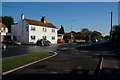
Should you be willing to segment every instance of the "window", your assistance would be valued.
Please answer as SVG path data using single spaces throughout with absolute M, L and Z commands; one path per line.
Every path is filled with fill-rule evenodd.
M 43 32 L 47 32 L 47 28 L 42 28 L 43 30 Z
M 4 33 L 6 30 L 4 27 L 3 29 Z
M 28 31 L 29 26 L 30 25 L 26 24 L 26 31 Z
M 2 30 L 0 26 L 0 32 Z
M 35 36 L 32 35 L 31 38 L 31 40 L 35 40 Z
M 35 31 L 35 27 L 31 26 L 31 30 L 34 31 Z
M 56 37 L 52 36 L 52 40 L 55 40 L 55 38 Z
M 45 28 L 45 32 L 47 32 L 47 28 Z
M 47 40 L 47 36 L 43 36 L 43 39 Z
M 52 29 L 52 32 L 55 32 L 55 29 Z

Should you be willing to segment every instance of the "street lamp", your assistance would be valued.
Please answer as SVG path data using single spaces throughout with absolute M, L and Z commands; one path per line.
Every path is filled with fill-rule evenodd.
M 76 20 L 72 20 L 71 23 L 71 38 L 70 43 L 72 43 L 72 23 Z

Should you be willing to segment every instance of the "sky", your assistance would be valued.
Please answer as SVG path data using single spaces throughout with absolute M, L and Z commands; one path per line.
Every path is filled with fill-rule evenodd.
M 1 0 L 4 2 L 118 2 L 120 0 Z
M 20 19 L 21 14 L 24 13 L 26 19 L 27 18 L 36 20 L 40 20 L 42 16 L 45 16 L 47 20 L 47 22 L 53 23 L 54 25 L 58 27 L 59 30 L 62 24 L 65 29 L 65 32 L 70 32 L 72 26 L 72 30 L 78 32 L 82 30 L 80 29 L 87 28 L 92 31 L 94 31 L 95 30 L 100 32 L 104 35 L 102 36 L 109 34 L 110 28 L 110 13 L 112 10 L 113 14 L 113 25 L 117 25 L 118 23 L 118 3 L 116 2 L 3 2 L 2 5 L 2 15 L 5 16 L 9 16 L 13 17 L 15 22 L 18 22 Z

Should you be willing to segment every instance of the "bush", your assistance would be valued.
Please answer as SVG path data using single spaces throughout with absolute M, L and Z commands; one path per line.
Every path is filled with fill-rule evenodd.
M 117 47 L 120 47 L 119 43 L 120 45 L 120 25 L 116 25 L 114 26 L 113 26 L 112 39 L 113 45 Z

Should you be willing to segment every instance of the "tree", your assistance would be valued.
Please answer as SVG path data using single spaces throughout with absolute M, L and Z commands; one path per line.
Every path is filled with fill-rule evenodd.
M 84 28 L 80 31 L 82 32 L 78 32 L 72 31 L 68 33 L 65 33 L 64 36 L 64 40 L 68 41 L 66 40 L 71 39 L 71 35 L 72 35 L 72 39 L 77 40 L 75 39 L 81 40 L 85 40 L 86 42 L 90 42 L 95 39 L 98 39 L 99 41 L 103 40 L 103 38 L 102 33 L 101 33 L 97 31 L 90 31 L 89 29 L 85 28 Z
M 84 40 L 86 36 L 85 35 L 84 33 L 80 32 L 78 32 L 75 37 L 75 39 L 80 39 Z
M 82 32 L 85 36 L 85 38 L 83 38 L 87 41 L 85 42 L 90 42 L 91 41 L 91 37 L 92 31 L 88 30 L 90 29 L 84 28 L 81 30 L 81 34 Z
M 2 23 L 2 16 L 0 16 L 0 23 Z
M 92 34 L 92 35 L 97 36 L 101 36 L 102 34 L 101 33 L 97 31 L 93 31 Z
M 63 38 L 65 41 L 66 42 L 70 42 L 68 41 L 71 37 L 71 34 L 69 33 L 65 33 Z
M 89 29 L 85 28 L 84 27 L 81 31 L 82 33 L 86 33 L 89 32 Z
M 116 46 L 120 46 L 119 43 L 120 45 L 120 25 L 116 25 L 114 26 L 113 27 L 112 36 L 113 44 Z
M 102 34 L 101 33 L 97 31 L 93 31 L 91 37 L 92 40 L 97 39 L 100 41 L 103 40 Z
M 61 28 L 58 30 L 58 34 L 64 34 L 65 33 L 64 28 L 61 24 Z
M 11 25 L 14 24 L 14 21 L 12 17 L 8 16 L 4 16 L 3 18 L 2 16 L 2 23 L 8 27 L 8 32 L 11 32 Z

